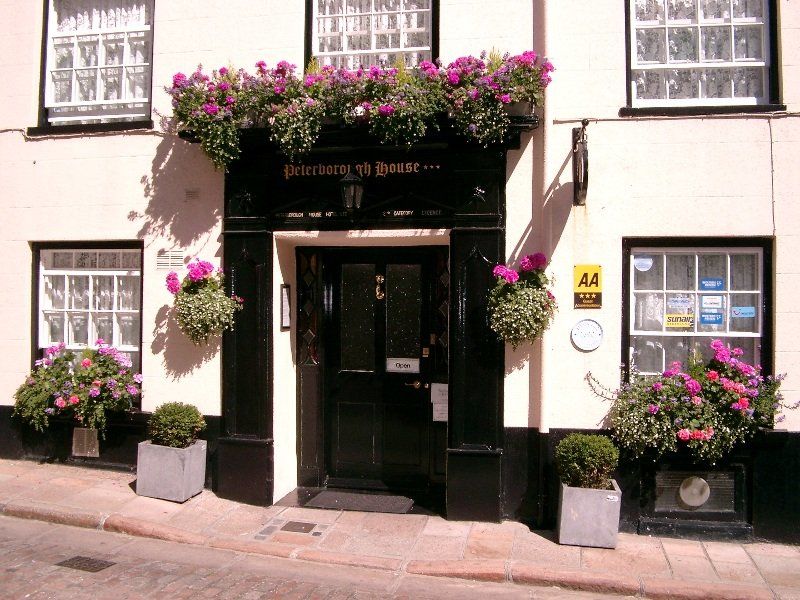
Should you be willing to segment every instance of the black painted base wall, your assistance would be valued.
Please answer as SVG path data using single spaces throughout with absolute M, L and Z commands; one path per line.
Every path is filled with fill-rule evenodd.
M 744 465 L 747 479 L 742 490 L 746 505 L 743 519 L 725 522 L 697 519 L 671 519 L 657 518 L 652 514 L 654 465 L 622 457 L 615 477 L 623 492 L 620 522 L 620 531 L 700 539 L 734 539 L 751 538 L 794 543 L 800 542 L 800 445 L 800 432 L 768 431 L 758 436 L 743 451 L 736 454 L 729 462 Z M 575 430 L 559 429 L 544 433 L 528 428 L 506 428 L 503 452 L 502 518 L 518 520 L 538 529 L 552 529 L 555 525 L 558 505 L 558 482 L 553 460 L 556 443 Z M 584 433 L 597 433 L 593 431 L 580 430 Z

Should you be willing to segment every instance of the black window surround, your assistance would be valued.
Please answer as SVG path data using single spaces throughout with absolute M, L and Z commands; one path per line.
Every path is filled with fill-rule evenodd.
M 47 97 L 48 59 L 49 37 L 48 28 L 51 0 L 43 0 L 40 79 L 37 122 L 36 126 L 27 128 L 26 134 L 30 136 L 72 135 L 78 133 L 100 133 L 119 132 L 133 130 L 154 129 L 154 123 L 151 117 L 153 88 L 152 71 L 154 51 L 153 47 L 155 24 L 151 17 L 150 29 L 149 88 L 148 97 L 149 113 L 145 118 L 113 120 L 112 116 L 105 122 L 65 124 L 61 125 L 54 125 L 48 120 Z M 155 0 L 152 5 L 154 10 Z
M 631 28 L 631 0 L 623 0 L 625 19 L 626 93 L 626 106 L 620 108 L 618 113 L 620 117 L 675 116 L 675 117 L 701 115 L 728 114 L 759 114 L 777 112 L 784 112 L 788 109 L 781 101 L 779 81 L 779 33 L 778 22 L 779 12 L 776 0 L 767 0 L 769 19 L 768 29 L 769 39 L 768 43 L 770 59 L 768 67 L 769 78 L 768 83 L 769 102 L 765 104 L 733 104 L 713 106 L 698 105 L 694 106 L 671 106 L 667 104 L 660 106 L 634 107 L 631 86 L 632 81 Z
M 39 326 L 40 320 L 39 315 L 41 308 L 39 303 L 40 293 L 40 279 L 41 255 L 43 251 L 64 249 L 109 250 L 138 250 L 140 254 L 140 282 L 139 296 L 143 300 L 144 262 L 143 250 L 144 246 L 143 241 L 139 240 L 127 241 L 83 241 L 78 240 L 74 241 L 30 242 L 32 259 L 31 272 L 32 276 L 31 285 L 32 294 L 31 309 L 31 365 L 42 356 L 42 351 L 39 347 Z M 140 316 L 139 323 L 139 356 L 142 356 L 142 342 L 143 320 Z M 142 364 L 138 370 L 142 372 Z M 140 315 L 142 310 L 140 303 Z
M 312 39 L 313 25 L 313 5 L 316 0 L 306 0 L 305 25 L 305 65 L 309 64 L 314 55 L 313 50 L 313 46 L 314 40 Z M 431 0 L 431 56 L 432 60 L 436 60 L 439 56 L 439 26 L 440 4 L 439 0 Z
M 760 362 L 763 374 L 773 374 L 774 358 L 774 239 L 766 237 L 624 237 L 622 241 L 622 283 L 621 340 L 621 362 L 626 380 L 630 372 L 630 354 L 629 349 L 631 341 L 630 324 L 631 306 L 630 302 L 631 290 L 630 274 L 632 249 L 645 247 L 660 248 L 682 248 L 699 250 L 714 248 L 758 248 L 763 252 L 761 277 L 762 303 L 761 310 L 762 328 Z

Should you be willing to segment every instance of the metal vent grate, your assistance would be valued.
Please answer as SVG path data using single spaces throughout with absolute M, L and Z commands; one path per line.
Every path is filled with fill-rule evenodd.
M 75 556 L 55 564 L 59 566 L 89 572 L 97 572 L 117 564 L 114 562 L 82 556 Z
M 717 472 L 664 471 L 656 473 L 656 489 L 655 512 L 693 512 L 697 511 L 710 512 L 731 513 L 735 512 L 735 473 L 722 471 Z M 694 482 L 700 482 L 705 488 L 705 492 L 697 502 L 686 503 L 680 488 L 689 486 Z
M 185 201 L 198 201 L 200 197 L 200 191 L 197 189 L 185 189 Z
M 185 264 L 184 257 L 184 250 L 160 250 L 157 255 L 156 268 L 159 270 L 170 270 L 182 268 Z

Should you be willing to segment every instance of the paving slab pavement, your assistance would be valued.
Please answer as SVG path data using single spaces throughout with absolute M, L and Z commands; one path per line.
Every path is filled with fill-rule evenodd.
M 219 498 L 208 490 L 182 504 L 142 497 L 135 495 L 135 473 L 103 470 L 61 464 L 0 460 L 0 514 L 189 544 L 200 549 L 204 547 L 318 563 L 366 567 L 393 572 L 523 585 L 556 586 L 566 589 L 652 598 L 705 599 L 800 599 L 800 546 L 761 543 L 705 542 L 621 534 L 615 550 L 561 546 L 554 541 L 552 532 L 533 531 L 519 522 L 488 523 L 448 521 L 438 516 L 413 514 L 399 515 L 275 506 L 255 507 Z

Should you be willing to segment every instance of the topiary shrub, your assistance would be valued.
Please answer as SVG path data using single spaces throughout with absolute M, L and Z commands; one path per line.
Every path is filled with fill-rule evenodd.
M 567 436 L 558 443 L 555 450 L 555 462 L 557 471 L 561 481 L 571 487 L 578 487 L 600 489 L 611 489 L 611 475 L 617 466 L 619 458 L 618 450 L 609 438 L 601 435 L 592 435 L 573 433 Z
M 191 445 L 197 438 L 200 432 L 205 429 L 206 425 L 204 418 L 200 412 L 194 405 L 177 402 L 171 402 L 160 405 L 152 414 L 148 423 L 148 433 L 153 444 L 177 448 L 185 448 Z

